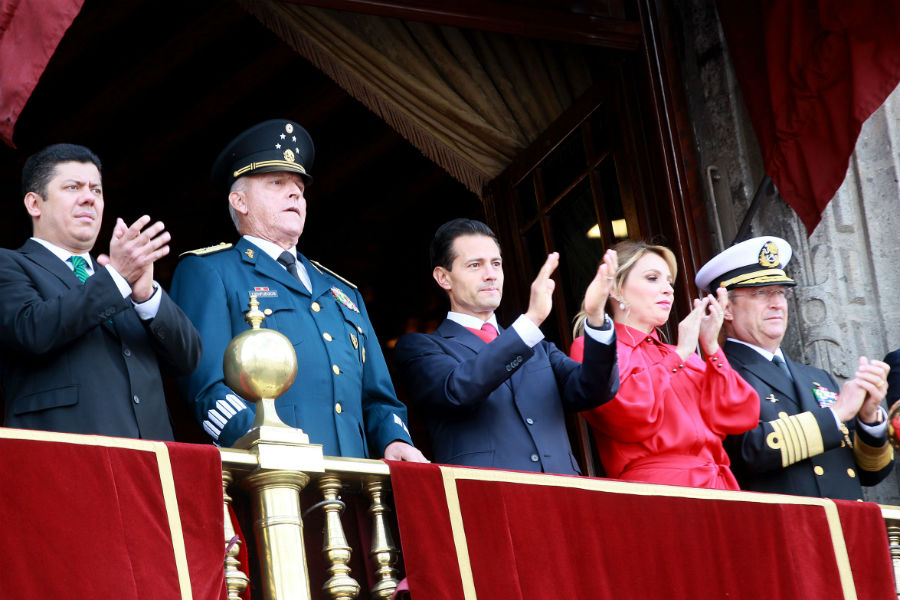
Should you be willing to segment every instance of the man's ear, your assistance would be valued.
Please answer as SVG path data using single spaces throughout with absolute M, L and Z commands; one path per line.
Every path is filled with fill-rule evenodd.
M 440 266 L 436 266 L 433 271 L 433 277 L 439 286 L 448 292 L 451 288 L 449 273 L 444 267 Z
M 36 218 L 41 216 L 41 196 L 33 192 L 28 192 L 25 196 L 23 201 L 26 208 L 26 210 L 31 217 Z
M 732 322 L 734 319 L 732 309 L 732 301 L 730 297 L 729 297 L 726 302 L 725 306 L 723 308 L 723 315 L 724 321 L 728 322 Z
M 238 214 L 245 215 L 248 213 L 248 209 L 245 195 L 243 191 L 239 190 L 234 190 L 229 193 L 228 200 L 231 206 Z

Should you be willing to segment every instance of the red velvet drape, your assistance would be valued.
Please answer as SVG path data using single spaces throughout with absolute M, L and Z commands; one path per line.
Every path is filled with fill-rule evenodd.
M 212 446 L 169 443 L 154 443 L 97 436 L 66 435 L 43 432 L 26 432 L 0 428 L 0 546 L 4 553 L 0 590 L 0 598 L 23 600 L 116 598 L 120 600 L 192 598 L 196 600 L 219 600 L 225 598 L 223 561 L 224 542 L 221 464 L 218 451 Z M 185 559 L 190 585 L 178 569 L 178 561 Z
M 783 198 L 791 205 L 811 234 L 820 220 L 822 212 L 843 181 L 863 122 L 881 105 L 900 80 L 900 0 L 718 0 L 717 5 L 730 54 L 762 153 L 767 174 L 772 178 Z
M 706 598 L 751 599 L 895 599 L 885 528 L 877 505 L 763 494 L 632 484 L 607 480 L 397 463 L 391 463 L 391 473 L 408 581 L 412 599 L 448 600 L 474 597 L 517 600 L 545 598 L 686 599 Z

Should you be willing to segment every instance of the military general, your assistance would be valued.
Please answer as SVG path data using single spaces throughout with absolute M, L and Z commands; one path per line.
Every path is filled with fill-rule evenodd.
M 213 167 L 213 182 L 227 194 L 229 211 L 241 238 L 235 243 L 190 253 L 177 265 L 171 293 L 202 334 L 205 352 L 197 371 L 179 382 L 198 422 L 218 446 L 231 446 L 252 427 L 255 408 L 224 383 L 222 362 L 225 349 L 232 338 L 249 327 L 244 320 L 250 295 L 256 295 L 267 316 L 264 325 L 285 335 L 295 348 L 300 366 L 295 383 L 275 402 L 279 417 L 289 425 L 304 429 L 312 443 L 323 444 L 325 455 L 424 461 L 423 455 L 413 446 L 406 424 L 406 407 L 397 400 L 388 369 L 361 295 L 353 284 L 299 253 L 296 247 L 306 224 L 307 208 L 305 194 L 314 158 L 313 140 L 302 126 L 289 120 L 270 120 L 255 125 L 234 138 L 219 155 Z

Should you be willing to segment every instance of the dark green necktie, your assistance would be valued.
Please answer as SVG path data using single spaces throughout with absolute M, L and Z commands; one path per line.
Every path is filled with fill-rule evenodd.
M 68 260 L 73 266 L 73 271 L 78 280 L 83 284 L 90 275 L 89 274 L 87 268 L 87 262 L 83 257 L 72 255 Z

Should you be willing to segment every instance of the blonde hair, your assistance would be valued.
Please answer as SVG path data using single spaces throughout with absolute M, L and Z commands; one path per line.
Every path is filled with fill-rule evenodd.
M 611 315 L 613 304 L 619 301 L 615 299 L 615 295 L 621 295 L 624 283 L 637 261 L 647 254 L 652 253 L 659 255 L 666 263 L 670 270 L 673 282 L 677 274 L 677 262 L 674 254 L 668 247 L 657 245 L 652 245 L 642 241 L 635 241 L 627 240 L 617 243 L 612 249 L 616 251 L 618 260 L 618 268 L 614 276 L 613 291 L 607 299 L 606 313 Z M 574 319 L 573 338 L 583 334 L 584 324 L 587 318 L 587 314 L 582 303 L 582 308 Z

